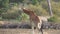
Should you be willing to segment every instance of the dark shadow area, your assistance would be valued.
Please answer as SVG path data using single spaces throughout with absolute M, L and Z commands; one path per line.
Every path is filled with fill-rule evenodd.
M 32 29 L 31 25 L 27 24 L 3 24 L 5 25 L 0 25 L 0 28 L 5 29 L 9 29 L 7 28 L 12 29 L 17 29 L 15 28 L 22 29 Z M 43 29 L 60 29 L 60 24 L 48 23 L 43 23 L 41 27 Z M 36 29 L 36 27 L 33 28 Z

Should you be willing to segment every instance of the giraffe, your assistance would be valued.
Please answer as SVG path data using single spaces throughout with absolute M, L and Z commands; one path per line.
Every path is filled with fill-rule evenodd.
M 28 9 L 24 8 L 22 8 L 23 12 L 27 14 L 28 16 L 29 14 L 31 24 L 32 26 L 33 34 L 34 34 L 34 28 L 35 26 L 37 30 L 38 29 L 39 32 L 40 30 L 42 34 L 43 34 L 42 29 L 42 20 L 32 11 Z

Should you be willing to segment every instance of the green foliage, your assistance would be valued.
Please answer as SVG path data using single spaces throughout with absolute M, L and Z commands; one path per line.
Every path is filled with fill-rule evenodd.
M 32 10 L 33 11 L 38 15 L 41 16 L 49 16 L 49 14 L 48 5 L 46 0 L 0 0 L 0 19 L 4 18 L 8 19 L 12 18 L 10 19 L 16 19 L 24 21 L 25 19 L 25 21 L 30 19 L 28 17 L 27 15 L 23 13 L 21 14 L 20 10 L 19 9 L 20 5 L 23 4 L 24 4 L 24 8 L 25 7 Z M 60 19 L 57 18 L 60 18 L 60 0 L 50 0 L 51 2 L 52 9 L 53 13 L 53 15 L 57 15 L 55 16 L 54 16 L 49 19 L 48 20 L 48 21 L 55 22 L 60 22 Z M 10 7 L 10 9 L 8 9 L 10 4 L 9 3 L 9 2 L 14 4 L 12 5 L 14 6 Z M 17 4 L 20 3 L 19 5 Z M 18 6 L 19 6 L 19 7 L 18 8 Z M 57 17 L 56 18 L 56 16 L 57 16 Z
M 2 16 L 3 19 L 16 19 L 19 15 L 20 14 L 15 12 L 13 13 L 3 13 Z
M 2 20 L 2 16 L 0 16 L 0 22 Z
M 8 12 L 3 12 L 1 16 L 2 16 L 3 19 L 14 19 L 18 18 L 21 13 L 20 12 L 16 6 L 12 7 L 10 7 L 12 8 L 6 11 Z
M 22 21 L 28 21 L 29 20 L 29 16 L 27 14 L 23 13 L 22 13 L 19 18 L 21 22 Z
M 32 4 L 35 5 L 36 5 L 38 1 L 36 0 L 32 0 Z
M 1 15 L 1 14 L 7 11 L 9 7 L 9 0 L 0 0 L 0 17 Z
M 55 16 L 51 17 L 47 20 L 50 22 L 59 23 L 60 21 L 59 17 Z
M 53 14 L 59 16 L 60 18 L 60 3 L 59 5 L 60 2 L 57 2 L 57 3 L 53 1 L 51 1 L 52 3 L 52 8 Z
M 0 7 L 7 8 L 9 4 L 9 0 L 1 0 L 0 3 L 1 6 Z
M 52 18 L 48 19 L 48 21 L 53 22 L 57 21 L 56 20 L 56 17 L 50 17 Z
M 13 3 L 17 3 L 21 2 L 21 3 L 25 0 L 8 0 Z

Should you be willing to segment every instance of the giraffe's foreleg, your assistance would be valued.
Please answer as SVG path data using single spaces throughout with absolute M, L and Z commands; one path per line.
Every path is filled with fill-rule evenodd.
M 35 34 L 34 29 L 34 23 L 32 23 L 32 34 Z

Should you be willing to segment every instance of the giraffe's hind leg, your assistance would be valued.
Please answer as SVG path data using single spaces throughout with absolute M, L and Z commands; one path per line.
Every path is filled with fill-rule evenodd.
M 39 34 L 43 34 L 43 25 L 40 23 L 38 23 L 38 28 L 37 26 L 39 33 Z
M 41 27 L 40 32 L 43 34 L 43 29 Z
M 40 32 L 43 34 L 43 25 L 41 25 Z

